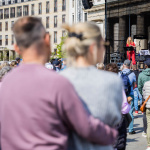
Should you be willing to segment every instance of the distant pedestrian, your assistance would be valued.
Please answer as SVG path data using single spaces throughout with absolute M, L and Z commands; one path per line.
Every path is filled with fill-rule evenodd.
M 97 69 L 102 70 L 106 69 L 105 68 L 104 64 L 102 63 L 98 63 L 97 65 Z
M 133 110 L 134 112 L 134 93 L 133 89 L 135 88 L 136 82 L 136 77 L 133 71 L 130 70 L 131 62 L 130 60 L 125 60 L 124 63 L 123 68 L 124 68 L 119 74 L 123 79 L 124 84 L 126 92 L 127 97 L 130 97 L 128 96 L 132 97 L 132 100 L 130 106 L 131 104 L 131 108 L 130 112 L 129 112 L 132 118 L 132 121 L 129 126 L 129 134 L 136 134 L 136 132 L 135 132 L 133 127 L 134 121 Z
M 146 128 L 147 127 L 144 132 L 147 133 L 145 135 L 147 138 L 148 147 L 147 150 L 150 150 L 150 100 L 148 100 L 148 102 L 146 104 L 146 112 L 147 124 Z M 143 97 L 145 101 L 149 96 L 150 94 L 150 81 L 146 81 L 148 82 L 145 82 L 143 89 Z
M 13 68 L 17 66 L 17 62 L 16 61 L 12 61 L 10 64 L 10 68 L 11 67 Z
M 138 114 L 138 100 L 140 100 L 140 106 L 142 103 L 142 96 L 139 91 L 138 88 L 138 77 L 140 72 L 137 68 L 136 65 L 132 65 L 133 72 L 135 73 L 136 77 L 136 84 L 134 90 L 134 104 L 135 110 L 135 114 Z
M 67 68 L 67 62 L 65 58 L 63 58 L 62 61 L 62 65 L 61 70 L 63 70 Z
M 149 59 L 144 62 L 145 63 L 145 67 L 146 69 L 139 74 L 138 81 L 138 88 L 141 95 L 143 95 L 143 97 L 144 98 L 146 98 L 143 94 L 143 90 L 144 84 L 148 81 L 150 81 L 150 60 Z M 147 137 L 147 124 L 148 124 L 146 116 L 147 116 L 145 111 L 143 114 L 143 119 L 144 133 L 141 134 L 145 137 L 146 135 Z M 144 99 L 145 100 L 147 99 Z M 149 145 L 150 147 L 150 144 Z
M 18 66 L 20 64 L 21 60 L 18 56 L 16 59 L 17 65 Z
M 70 67 L 61 72 L 61 74 L 71 81 L 79 96 L 85 105 L 85 108 L 89 109 L 90 113 L 94 116 L 100 119 L 105 123 L 114 128 L 120 121 L 121 117 L 122 95 L 122 82 L 120 78 L 115 74 L 105 71 L 99 70 L 95 67 L 97 63 L 103 63 L 104 59 L 105 48 L 103 39 L 101 34 L 100 29 L 95 23 L 89 23 L 79 23 L 72 26 L 67 25 L 63 28 L 69 32 L 64 45 L 64 49 L 65 49 L 68 57 L 67 59 L 69 63 Z M 93 143 L 91 143 L 87 140 L 81 138 L 81 136 L 73 132 L 70 139 L 72 144 L 73 145 L 69 145 L 69 150 L 112 150 L 113 148 L 111 145 L 107 146 L 100 145 L 96 145 Z
M 126 97 L 124 89 L 122 89 L 123 91 L 123 96 L 122 111 L 122 118 L 118 125 L 117 126 L 118 131 L 119 133 L 118 138 L 115 144 L 114 148 L 116 148 L 118 150 L 124 150 L 126 149 L 127 133 L 126 118 L 126 116 L 129 112 L 131 108 L 128 102 L 127 101 L 127 97 Z M 106 64 L 105 70 L 108 71 L 118 74 L 118 67 L 115 63 L 111 63 L 107 65 Z
M 45 63 L 50 59 L 50 37 L 39 18 L 31 17 L 24 17 L 16 21 L 13 27 L 13 31 L 16 39 L 15 50 L 20 53 L 23 59 L 23 63 L 14 69 L 9 74 L 4 77 L 0 92 L 0 122 L 1 142 L 2 150 L 66 150 L 67 148 L 69 134 L 72 130 L 77 133 L 82 137 L 96 144 L 108 145 L 112 145 L 117 135 L 116 131 L 103 123 L 99 120 L 94 118 L 86 111 L 69 81 L 56 73 L 45 68 Z
M 52 66 L 51 62 L 47 63 L 46 62 L 45 66 L 47 69 L 52 70 L 53 70 L 53 64 Z

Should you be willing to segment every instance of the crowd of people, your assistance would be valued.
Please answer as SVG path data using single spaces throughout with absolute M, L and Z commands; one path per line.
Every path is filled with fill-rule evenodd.
M 116 64 L 112 63 L 105 66 L 103 63 L 105 52 L 105 43 L 102 37 L 100 29 L 95 23 L 89 22 L 75 24 L 71 26 L 64 24 L 63 28 L 68 31 L 68 36 L 65 41 L 63 48 L 67 54 L 67 59 L 54 59 L 51 63 L 49 60 L 51 54 L 50 37 L 39 18 L 31 17 L 24 17 L 17 20 L 13 26 L 13 30 L 16 41 L 14 45 L 15 51 L 22 57 L 22 62 L 18 59 L 10 64 L 3 65 L 0 71 L 1 86 L 0 87 L 0 135 L 1 141 L 0 145 L 2 150 L 20 150 L 24 149 L 29 150 L 104 150 L 126 150 L 127 128 L 129 128 L 129 134 L 134 134 L 137 132 L 133 129 L 134 120 L 133 112 L 138 113 L 138 100 L 140 100 L 140 105 L 150 94 L 149 90 L 150 86 L 150 61 L 145 62 L 147 69 L 140 74 L 133 64 L 132 71 L 131 68 L 132 65 L 130 60 L 125 60 L 124 64 L 120 70 L 118 68 Z M 148 150 L 150 149 L 150 100 L 146 106 L 146 111 L 143 115 L 144 129 L 144 135 L 147 136 L 148 144 Z

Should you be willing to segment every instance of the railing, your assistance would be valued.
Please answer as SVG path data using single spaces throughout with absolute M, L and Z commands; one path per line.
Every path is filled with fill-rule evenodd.
M 8 45 L 8 40 L 6 40 L 5 43 L 5 45 Z
M 0 19 L 3 19 L 3 14 L 0 14 Z
M 31 15 L 34 15 L 34 10 L 32 10 L 31 13 Z
M 15 18 L 15 13 L 11 13 L 10 16 L 11 18 Z
M 24 16 L 28 16 L 29 15 L 28 11 L 24 11 L 23 14 Z
M 4 19 L 5 19 L 9 18 L 9 14 L 4 14 Z
M 39 14 L 42 14 L 42 10 L 39 9 Z
M 54 23 L 54 27 L 56 28 L 57 27 L 57 23 Z
M 65 11 L 66 10 L 66 6 L 64 4 L 62 7 L 62 11 Z
M 46 27 L 47 28 L 49 28 L 49 24 L 47 22 Z
M 54 12 L 57 12 L 57 7 L 54 7 Z
M 47 9 L 46 7 L 46 13 L 49 13 L 50 12 L 48 7 Z
M 17 15 L 17 17 L 21 17 L 22 16 L 22 12 L 18 12 Z

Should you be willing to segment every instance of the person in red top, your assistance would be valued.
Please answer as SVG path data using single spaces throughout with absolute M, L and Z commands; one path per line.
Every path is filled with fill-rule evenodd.
M 135 55 L 135 51 L 133 50 L 131 51 L 127 51 L 127 57 L 130 61 L 132 56 L 132 64 L 135 65 L 136 65 Z M 126 47 L 131 47 L 136 48 L 136 46 L 134 42 L 133 42 L 131 37 L 128 37 L 126 45 Z

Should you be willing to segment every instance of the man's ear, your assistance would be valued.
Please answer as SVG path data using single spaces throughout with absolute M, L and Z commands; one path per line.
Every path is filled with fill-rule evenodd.
M 50 37 L 49 33 L 46 33 L 45 37 L 44 41 L 45 40 L 46 45 L 50 46 Z
M 21 53 L 20 49 L 17 44 L 14 44 L 14 48 L 16 52 L 20 55 Z

